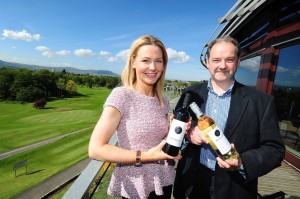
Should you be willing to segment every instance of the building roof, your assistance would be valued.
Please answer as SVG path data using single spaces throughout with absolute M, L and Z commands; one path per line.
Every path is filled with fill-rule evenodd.
M 274 40 L 265 42 L 264 44 L 257 47 L 257 49 L 249 48 L 252 44 L 265 38 L 267 34 L 271 32 L 275 29 L 299 21 L 300 17 L 300 0 L 286 0 L 282 1 L 272 0 L 238 0 L 226 14 L 218 20 L 218 24 L 207 41 L 200 55 L 200 62 L 206 67 L 205 63 L 207 46 L 208 46 L 212 39 L 226 35 L 230 35 L 239 41 L 243 52 L 242 57 L 249 57 L 250 54 L 255 54 L 263 49 L 272 42 L 272 45 L 280 44 L 283 42 L 291 42 L 285 37 L 278 37 Z M 293 40 L 300 40 L 299 33 L 298 36 L 288 37 Z

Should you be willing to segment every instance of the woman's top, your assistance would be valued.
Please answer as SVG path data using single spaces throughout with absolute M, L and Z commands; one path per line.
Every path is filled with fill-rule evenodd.
M 123 87 L 116 87 L 111 93 L 105 102 L 104 107 L 110 106 L 116 108 L 121 114 L 121 119 L 117 129 L 117 135 L 119 143 L 119 147 L 133 151 L 140 150 L 144 152 L 157 145 L 167 136 L 168 130 L 168 123 L 166 115 L 170 109 L 169 103 L 167 99 L 165 99 L 165 107 L 161 107 L 157 97 L 151 97 L 144 95 L 137 91 Z M 128 198 L 147 198 L 152 190 L 158 195 L 164 195 L 162 187 L 172 185 L 175 177 L 175 171 L 173 166 L 169 165 L 167 161 L 161 161 L 159 162 L 144 162 L 141 167 L 137 167 L 132 164 L 118 164 L 113 172 L 107 194 L 115 196 L 122 196 Z

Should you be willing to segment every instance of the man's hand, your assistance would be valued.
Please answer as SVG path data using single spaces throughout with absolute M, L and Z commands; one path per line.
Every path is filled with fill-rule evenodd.
M 239 155 L 238 154 L 237 159 L 231 160 L 228 159 L 224 161 L 225 160 L 223 160 L 219 157 L 215 158 L 217 159 L 217 164 L 218 162 L 219 167 L 230 171 L 240 170 L 241 164 L 242 166 L 242 161 Z M 231 144 L 231 145 L 235 150 L 234 144 Z
M 204 143 L 208 143 L 207 139 L 205 137 L 201 132 L 198 127 L 199 126 L 195 126 L 195 127 L 190 129 L 186 136 L 190 142 L 196 145 L 200 145 Z

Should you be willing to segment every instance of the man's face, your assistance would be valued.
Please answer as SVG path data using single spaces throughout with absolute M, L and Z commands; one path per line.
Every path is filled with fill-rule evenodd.
M 222 41 L 213 45 L 210 52 L 210 56 L 208 60 L 207 61 L 207 65 L 213 82 L 220 83 L 222 82 L 225 83 L 232 82 L 235 73 L 240 61 L 236 53 L 236 47 L 230 42 L 226 42 Z

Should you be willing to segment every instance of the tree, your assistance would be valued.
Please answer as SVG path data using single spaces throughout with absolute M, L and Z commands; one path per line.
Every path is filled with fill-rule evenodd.
M 49 92 L 56 93 L 57 93 L 57 88 L 55 82 L 55 75 L 54 73 L 49 71 L 50 70 L 43 69 L 42 70 L 34 71 L 33 74 L 34 82 L 36 86 L 40 88 L 44 92 L 44 96 L 47 98 L 49 94 Z
M 95 80 L 95 85 L 99 86 L 100 87 L 105 87 L 106 85 L 106 78 L 103 76 L 97 76 L 96 78 L 95 76 L 94 82 Z
M 15 75 L 14 81 L 10 87 L 10 95 L 11 95 L 13 99 L 15 99 L 19 100 L 18 98 L 25 99 L 21 96 L 24 96 L 25 93 L 27 93 L 27 91 L 25 91 L 27 87 L 34 85 L 32 74 L 32 73 L 30 70 L 26 69 L 20 69 Z M 21 92 L 21 94 L 17 94 L 20 92 Z M 28 99 L 27 96 L 26 99 Z M 22 100 L 20 100 L 20 101 L 24 101 Z
M 43 91 L 38 88 L 31 85 L 27 87 L 21 87 L 18 91 L 16 96 L 16 100 L 23 102 L 32 102 L 34 99 L 39 98 L 42 96 L 43 96 Z
M 59 78 L 56 83 L 57 88 L 59 89 L 59 94 L 61 98 L 62 96 L 63 91 L 67 90 L 66 89 L 65 79 L 61 78 Z
M 66 85 L 66 89 L 68 93 L 73 94 L 75 93 L 77 89 L 76 86 L 75 82 L 72 80 L 68 80 L 68 81 Z
M 13 84 L 15 76 L 15 70 L 4 68 L 0 68 L 0 99 L 6 100 L 11 98 L 10 90 L 9 90 L 11 85 Z
M 34 108 L 41 109 L 45 107 L 47 103 L 46 99 L 44 98 L 40 98 L 42 99 L 35 100 L 34 104 L 33 105 Z
M 119 85 L 120 81 L 120 78 L 118 77 L 109 77 L 111 76 L 107 77 L 106 86 L 107 88 L 112 89 Z
M 93 84 L 93 77 L 90 75 L 87 75 L 83 76 L 83 83 L 90 88 L 92 88 Z

